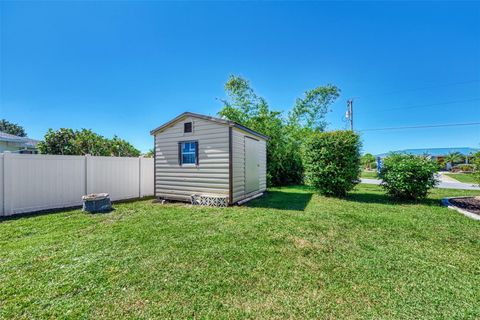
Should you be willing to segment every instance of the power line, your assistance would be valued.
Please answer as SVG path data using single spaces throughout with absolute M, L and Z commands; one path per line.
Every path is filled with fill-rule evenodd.
M 444 87 L 460 85 L 462 84 L 479 83 L 480 79 L 476 79 L 474 80 L 470 80 L 455 82 L 436 85 L 406 89 L 398 90 L 371 95 L 361 96 L 355 97 L 358 98 L 363 98 L 377 96 L 391 95 L 392 94 L 407 92 L 418 91 L 431 89 Z
M 402 106 L 390 108 L 374 110 L 370 112 L 366 112 L 364 113 L 360 112 L 360 114 L 374 113 L 393 110 L 394 110 L 415 109 L 435 106 L 444 105 L 467 102 L 480 101 L 480 98 L 471 98 L 473 99 L 458 100 L 428 104 L 415 105 L 409 106 Z
M 361 132 L 372 131 L 377 131 L 396 130 L 411 129 L 428 128 L 449 127 L 465 126 L 469 126 L 480 125 L 480 122 L 474 122 L 470 123 L 466 123 L 448 124 L 428 125 L 409 126 L 399 127 L 394 127 L 378 128 L 374 128 L 359 130 L 357 130 Z

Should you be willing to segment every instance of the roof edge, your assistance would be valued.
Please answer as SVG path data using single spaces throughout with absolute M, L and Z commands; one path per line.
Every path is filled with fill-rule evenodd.
M 270 137 L 257 132 L 245 126 L 239 124 L 233 121 L 219 118 L 191 112 L 184 112 L 171 120 L 156 128 L 150 131 L 150 135 L 154 135 L 158 132 L 166 128 L 179 120 L 184 117 L 194 117 L 214 122 L 220 123 L 234 127 L 245 131 L 251 134 L 266 140 L 270 140 Z

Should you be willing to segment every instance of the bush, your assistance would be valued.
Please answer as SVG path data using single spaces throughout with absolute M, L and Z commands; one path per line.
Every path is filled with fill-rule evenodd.
M 331 132 L 322 132 L 314 133 L 306 139 L 303 150 L 303 156 L 306 182 L 319 190 L 321 194 L 332 196 L 343 196 L 355 186 L 359 181 L 360 171 L 360 152 L 361 144 L 359 135 L 351 131 L 335 131 Z
M 475 168 L 476 167 L 472 164 L 459 164 L 454 166 L 451 171 L 454 172 L 473 172 Z
M 446 163 L 444 159 L 442 158 L 443 159 L 439 159 L 438 158 L 437 163 L 440 169 L 445 170 L 446 168 Z
M 438 170 L 438 165 L 433 161 L 425 157 L 403 154 L 393 154 L 383 159 L 383 165 L 378 176 L 383 180 L 382 185 L 389 195 L 402 199 L 408 199 L 412 200 L 426 197 L 429 190 L 435 186 L 437 182 L 435 174 Z
M 480 186 L 480 152 L 476 152 L 473 156 L 472 161 L 473 159 L 473 164 L 475 167 L 474 176 L 476 181 Z

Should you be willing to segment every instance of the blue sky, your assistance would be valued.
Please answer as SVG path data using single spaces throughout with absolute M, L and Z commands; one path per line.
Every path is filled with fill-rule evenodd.
M 222 107 L 217 98 L 224 98 L 223 84 L 230 74 L 238 74 L 250 80 L 257 93 L 266 98 L 274 109 L 288 110 L 304 91 L 330 82 L 341 88 L 342 94 L 328 115 L 329 129 L 345 128 L 343 117 L 347 99 L 354 96 L 355 128 L 360 129 L 452 123 L 480 122 L 480 4 L 473 2 L 407 2 L 403 3 L 369 2 L 332 3 L 328 2 L 205 2 L 125 2 L 0 2 L 0 117 L 22 124 L 32 138 L 42 138 L 48 128 L 90 128 L 107 137 L 117 134 L 145 152 L 154 145 L 148 131 L 184 111 L 190 111 L 213 115 Z M 376 153 L 405 148 L 480 146 L 480 126 L 363 132 L 364 151 Z

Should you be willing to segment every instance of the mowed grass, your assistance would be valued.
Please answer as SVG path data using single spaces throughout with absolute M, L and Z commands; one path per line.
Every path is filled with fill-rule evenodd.
M 365 170 L 361 171 L 361 178 L 378 179 L 379 179 L 376 171 L 363 171 Z
M 477 183 L 477 182 L 473 174 L 458 173 L 456 174 L 444 174 L 460 182 L 465 183 L 473 183 L 471 184 Z
M 87 214 L 77 210 L 0 221 L 0 318 L 112 318 L 289 318 L 474 319 L 480 318 L 480 223 L 439 205 L 439 199 L 446 196 L 479 194 L 474 192 L 451 190 L 435 190 L 429 199 L 418 203 L 397 203 L 387 198 L 378 186 L 361 185 L 345 199 L 325 198 L 304 187 L 273 189 L 265 196 L 244 207 L 221 208 L 201 208 L 180 204 L 159 205 L 149 200 L 114 205 L 116 210 L 107 214 Z

